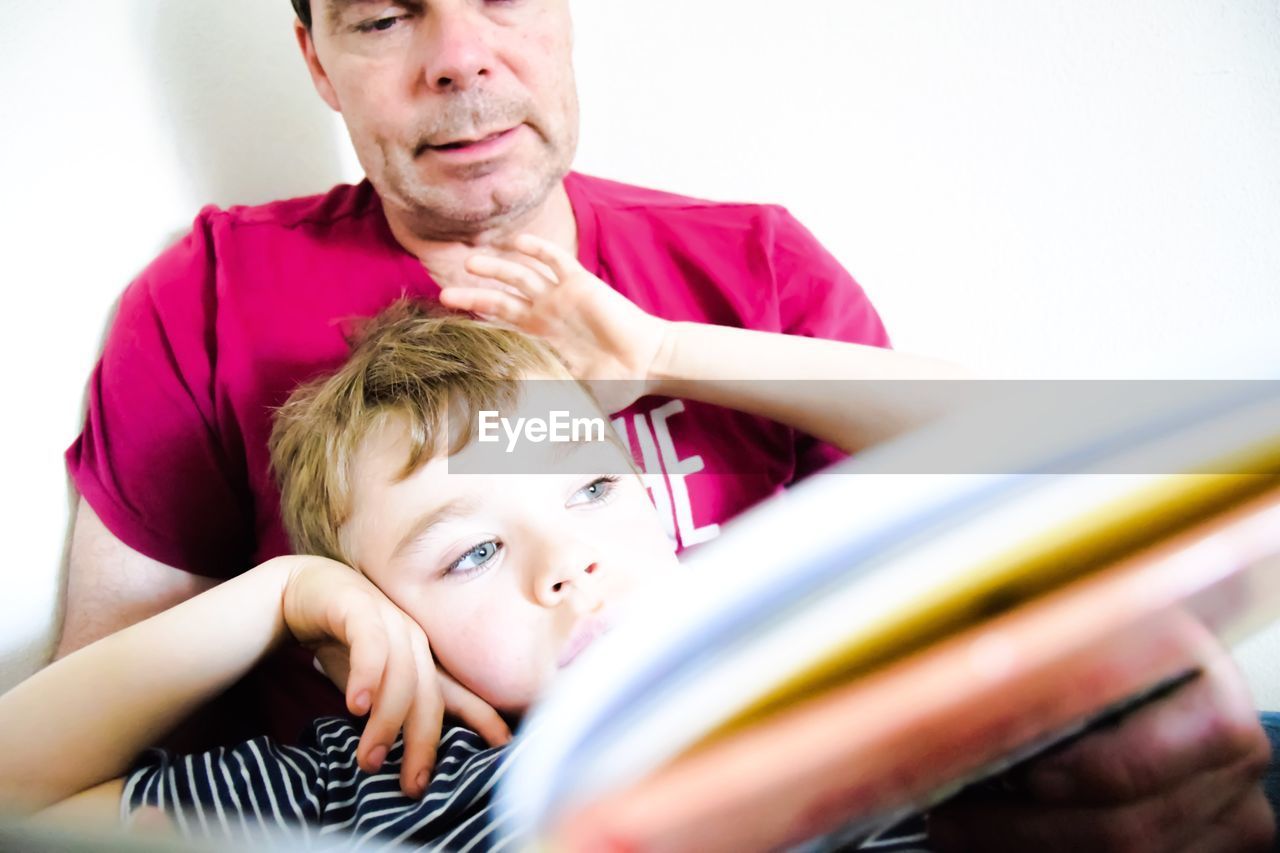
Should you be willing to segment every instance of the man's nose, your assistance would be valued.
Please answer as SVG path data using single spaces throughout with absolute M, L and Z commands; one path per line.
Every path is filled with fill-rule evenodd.
M 489 41 L 491 28 L 488 21 L 467 3 L 441 3 L 433 12 L 426 30 L 422 49 L 424 78 L 428 87 L 438 92 L 465 91 L 481 83 L 492 74 L 493 52 Z

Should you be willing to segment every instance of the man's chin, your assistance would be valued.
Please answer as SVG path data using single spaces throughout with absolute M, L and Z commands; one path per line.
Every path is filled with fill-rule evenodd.
M 502 226 L 535 210 L 546 200 L 554 183 L 503 180 L 502 176 L 483 175 L 466 182 L 451 181 L 447 186 L 434 186 L 422 187 L 410 196 L 411 200 L 406 206 L 412 220 L 429 229 L 450 231 L 455 228 L 464 233 L 472 233 Z

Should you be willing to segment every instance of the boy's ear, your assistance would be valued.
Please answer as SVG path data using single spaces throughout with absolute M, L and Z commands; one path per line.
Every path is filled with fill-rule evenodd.
M 335 90 L 319 59 L 312 33 L 301 21 L 295 19 L 294 24 L 295 36 L 317 92 L 329 107 L 337 112 L 341 113 L 341 106 Z

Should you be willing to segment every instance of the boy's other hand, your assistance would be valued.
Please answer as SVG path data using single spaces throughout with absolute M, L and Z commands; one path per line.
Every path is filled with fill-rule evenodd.
M 555 349 L 574 377 L 587 383 L 603 409 L 610 413 L 622 410 L 649 391 L 654 369 L 668 336 L 671 323 L 648 314 L 584 268 L 573 255 L 553 243 L 530 235 L 522 235 L 514 240 L 515 260 L 487 255 L 473 255 L 465 266 L 471 274 L 494 281 L 493 287 L 449 286 L 441 291 L 440 302 L 450 308 L 471 312 L 542 339 Z
M 286 626 L 299 642 L 315 650 L 327 674 L 344 693 L 349 711 L 357 716 L 370 715 L 357 748 L 357 763 L 369 774 L 380 770 L 397 735 L 403 730 L 404 752 L 400 774 L 401 789 L 408 797 L 420 797 L 428 787 L 446 708 L 482 735 L 491 745 L 505 743 L 511 736 L 505 722 L 488 704 L 436 669 L 424 631 L 367 579 L 349 566 L 318 557 L 295 557 L 283 595 L 282 610 Z

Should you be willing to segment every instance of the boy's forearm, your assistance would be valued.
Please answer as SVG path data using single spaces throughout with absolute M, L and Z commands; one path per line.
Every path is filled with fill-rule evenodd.
M 124 773 L 137 756 L 201 704 L 234 683 L 286 635 L 281 603 L 289 569 L 284 562 L 269 562 L 162 613 L 101 640 L 56 662 L 0 697 L 0 801 L 6 808 L 32 812 Z
M 963 383 L 912 383 L 905 380 L 942 380 L 972 378 L 968 372 L 952 363 L 864 345 L 693 323 L 673 323 L 654 367 L 652 392 L 721 405 L 779 421 L 851 452 L 913 429 L 962 404 L 969 394 Z

